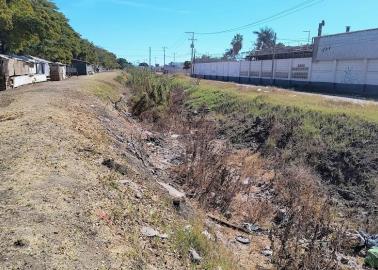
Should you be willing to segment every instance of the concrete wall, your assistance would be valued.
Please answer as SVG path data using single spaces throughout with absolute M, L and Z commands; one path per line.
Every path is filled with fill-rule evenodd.
M 348 60 L 371 59 L 378 59 L 378 29 L 372 29 L 370 30 L 359 31 L 326 36 L 316 37 L 314 43 L 314 53 L 313 55 L 314 61 Z
M 342 95 L 357 95 L 378 98 L 378 59 L 333 60 L 321 61 L 313 61 L 313 58 L 294 58 L 292 59 L 278 59 L 274 61 L 274 66 L 272 66 L 272 60 L 231 62 L 197 63 L 194 68 L 194 76 L 207 79 L 238 82 L 242 83 L 267 85 L 273 83 L 279 86 L 285 87 L 300 88 L 304 90 L 317 92 L 334 93 Z

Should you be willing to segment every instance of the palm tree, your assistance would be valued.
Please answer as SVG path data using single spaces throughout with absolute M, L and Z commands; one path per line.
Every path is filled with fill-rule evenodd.
M 276 43 L 276 35 L 275 31 L 271 28 L 267 27 L 263 28 L 262 28 L 258 31 L 254 31 L 253 33 L 257 35 L 257 39 L 255 43 L 255 49 L 258 50 L 273 48 L 275 43 Z
M 231 42 L 232 50 L 234 56 L 238 55 L 239 53 L 242 48 L 243 44 L 243 36 L 240 34 L 236 34 L 232 40 Z
M 230 44 L 231 46 L 231 48 L 226 50 L 225 55 L 224 53 L 223 59 L 230 59 L 228 58 L 234 59 L 238 55 L 242 48 L 243 44 L 243 36 L 240 34 L 236 34 L 233 38 Z

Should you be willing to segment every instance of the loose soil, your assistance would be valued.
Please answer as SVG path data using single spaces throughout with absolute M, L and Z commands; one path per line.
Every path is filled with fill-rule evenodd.
M 174 210 L 171 199 L 156 181 L 169 182 L 169 174 L 165 171 L 175 162 L 170 150 L 162 146 L 180 148 L 176 141 L 168 136 L 158 145 L 150 140 L 158 135 L 150 133 L 128 115 L 115 109 L 112 102 L 127 91 L 115 79 L 118 73 L 112 72 L 86 77 L 73 78 L 60 82 L 50 82 L 29 86 L 0 93 L 0 240 L 0 269 L 188 269 L 192 267 L 189 258 L 178 253 L 175 232 L 190 224 L 197 216 L 205 217 L 204 212 L 196 208 L 194 203 L 187 201 L 188 212 L 183 214 Z M 235 269 L 270 269 L 269 260 L 259 253 L 266 246 L 267 238 L 263 236 L 252 236 L 253 245 L 245 246 L 235 242 L 235 237 L 241 233 L 221 226 L 205 219 L 205 228 L 217 232 L 217 243 L 233 251 L 244 266 L 235 264 Z M 168 234 L 168 239 L 147 238 L 140 233 L 143 226 L 149 226 L 164 234 Z

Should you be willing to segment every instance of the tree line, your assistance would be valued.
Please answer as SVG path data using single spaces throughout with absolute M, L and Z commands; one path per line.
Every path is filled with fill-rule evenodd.
M 264 27 L 257 31 L 252 32 L 257 36 L 255 44 L 254 43 L 254 48 L 250 51 L 246 57 L 247 58 L 252 55 L 257 51 L 271 49 L 275 46 L 281 48 L 286 46 L 282 43 L 277 43 L 276 37 L 276 33 L 273 29 L 268 27 Z M 230 44 L 230 48 L 226 50 L 222 57 L 218 58 L 210 56 L 205 54 L 198 58 L 198 60 L 203 61 L 207 61 L 230 60 L 235 60 L 243 47 L 244 36 L 240 34 L 236 34 L 233 38 Z
M 52 2 L 48 0 L 0 0 L 0 51 L 4 54 L 20 54 L 31 55 L 57 62 L 70 63 L 72 59 L 79 59 L 108 68 L 115 68 L 119 66 L 116 55 L 96 45 L 84 38 L 72 28 L 64 14 L 60 12 L 57 6 Z

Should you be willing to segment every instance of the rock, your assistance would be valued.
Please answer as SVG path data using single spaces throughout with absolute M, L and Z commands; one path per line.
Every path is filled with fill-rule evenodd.
M 343 256 L 340 258 L 340 262 L 345 265 L 348 265 L 349 261 L 348 258 L 347 258 Z
M 126 175 L 128 171 L 128 170 L 127 166 L 117 163 L 112 159 L 105 159 L 104 161 L 103 159 L 102 165 L 106 166 L 107 167 L 111 170 L 114 170 L 123 175 Z
M 158 181 L 158 184 L 162 186 L 164 189 L 168 191 L 169 195 L 173 197 L 174 199 L 185 200 L 185 193 L 179 191 L 170 185 L 165 183 L 161 182 Z
M 191 261 L 194 263 L 199 264 L 202 260 L 202 258 L 195 249 L 191 249 L 189 250 Z
M 224 217 L 229 220 L 230 219 L 232 218 L 232 213 L 228 210 L 224 213 Z
M 139 185 L 131 181 L 126 179 L 127 180 L 120 180 L 119 183 L 123 185 L 127 186 L 134 191 L 134 196 L 138 199 L 142 199 L 143 197 L 143 193 L 140 188 Z
M 159 237 L 162 239 L 168 239 L 169 235 L 168 237 L 168 234 L 159 234 Z
M 135 198 L 140 199 L 144 198 L 143 197 L 143 194 L 141 192 L 137 191 L 135 191 Z
M 249 178 L 251 177 L 246 177 L 242 182 L 243 185 L 249 185 L 251 179 Z
M 14 243 L 14 246 L 17 247 L 25 247 L 27 244 L 24 240 L 20 239 L 18 241 L 17 239 Z
M 213 238 L 211 234 L 206 230 L 201 233 L 208 239 L 211 240 L 213 240 Z
M 262 230 L 261 229 L 258 225 L 249 223 L 244 223 L 242 224 L 242 228 L 243 228 L 250 233 L 254 232 L 258 232 Z
M 148 226 L 145 226 L 141 228 L 141 234 L 147 237 L 158 237 L 163 239 L 167 239 L 168 237 L 168 235 L 166 234 L 161 234 L 156 230 Z
M 265 249 L 260 253 L 264 256 L 267 257 L 271 257 L 273 255 L 273 251 L 269 249 Z
M 356 194 L 348 190 L 342 189 L 338 189 L 337 191 L 339 194 L 344 200 L 351 201 L 355 200 Z
M 249 238 L 242 236 L 238 236 L 234 239 L 236 239 L 237 242 L 238 240 L 238 242 L 243 244 L 246 245 L 250 244 L 250 242 L 251 242 Z
M 154 229 L 150 227 L 144 226 L 146 227 L 142 227 L 141 232 L 144 236 L 150 237 L 154 237 L 160 234 L 159 233 L 159 232 Z
M 279 209 L 276 213 L 276 214 L 273 220 L 276 225 L 282 224 L 285 221 L 286 217 L 286 211 L 282 209 Z

